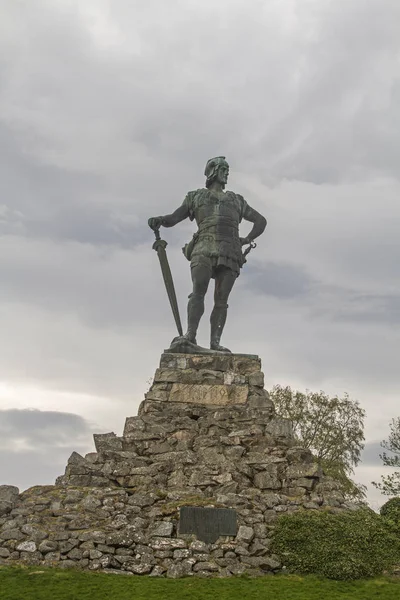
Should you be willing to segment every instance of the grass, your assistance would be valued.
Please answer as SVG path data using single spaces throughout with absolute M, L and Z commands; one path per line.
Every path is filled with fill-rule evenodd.
M 159 579 L 141 577 L 40 568 L 2 567 L 0 571 L 0 600 L 107 600 L 111 599 L 124 600 L 312 600 L 400 600 L 400 582 L 389 578 L 380 578 L 350 582 L 336 581 L 307 576 L 270 576 L 259 578 L 201 579 L 187 578 L 179 580 Z

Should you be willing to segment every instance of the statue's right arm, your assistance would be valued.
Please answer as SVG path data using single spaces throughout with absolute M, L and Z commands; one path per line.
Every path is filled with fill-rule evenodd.
M 189 216 L 189 211 L 186 203 L 184 203 L 171 214 L 163 216 L 155 217 L 149 219 L 148 224 L 153 230 L 158 229 L 161 225 L 165 227 L 171 227 L 177 224 L 185 219 Z
M 162 225 L 165 227 L 171 227 L 186 219 L 189 215 L 188 207 L 184 203 L 170 215 L 166 215 L 162 217 Z

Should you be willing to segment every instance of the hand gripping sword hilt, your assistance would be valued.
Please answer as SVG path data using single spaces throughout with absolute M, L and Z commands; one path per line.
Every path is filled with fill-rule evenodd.
M 245 258 L 249 253 L 251 250 L 252 249 L 256 248 L 257 244 L 253 241 L 250 241 L 249 245 L 243 253 L 243 257 L 244 257 L 246 263 L 246 258 Z

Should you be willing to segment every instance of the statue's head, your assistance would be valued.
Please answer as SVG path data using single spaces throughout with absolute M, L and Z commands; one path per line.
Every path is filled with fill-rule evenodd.
M 229 166 L 223 155 L 219 157 L 212 158 L 207 161 L 205 169 L 206 183 L 206 187 L 209 188 L 214 181 L 218 180 L 224 189 L 227 182 L 229 173 Z

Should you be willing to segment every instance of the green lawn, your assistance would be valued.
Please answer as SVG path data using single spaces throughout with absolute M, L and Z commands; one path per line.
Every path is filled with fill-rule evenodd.
M 260 578 L 202 579 L 189 578 L 178 580 L 156 579 L 145 577 L 129 576 L 36 568 L 0 568 L 0 600 L 154 600 L 265 600 L 371 600 L 375 599 L 400 600 L 400 582 L 386 578 L 348 582 L 341 582 L 310 577 L 288 576 L 272 576 Z

